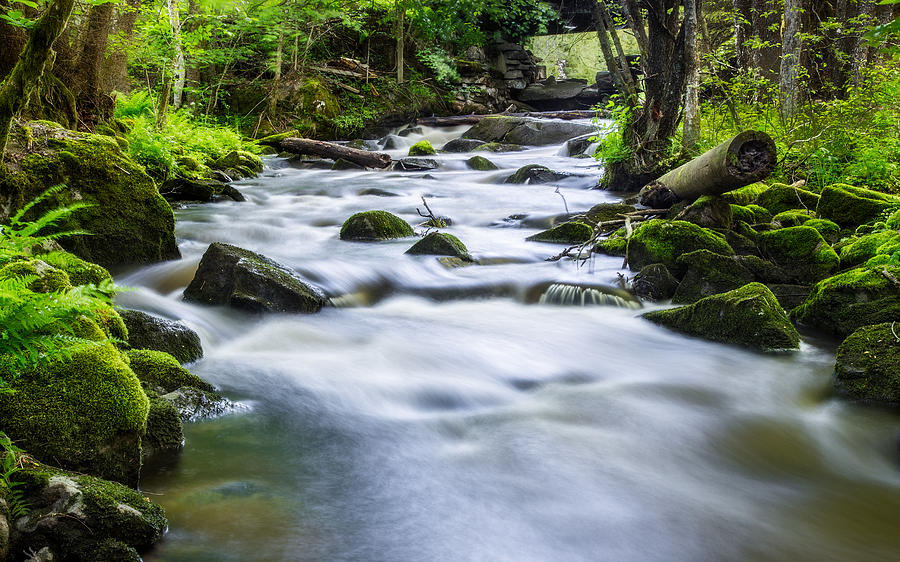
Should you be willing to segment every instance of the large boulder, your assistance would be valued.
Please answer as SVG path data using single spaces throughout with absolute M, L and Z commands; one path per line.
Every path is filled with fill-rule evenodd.
M 755 201 L 756 204 L 767 209 L 774 215 L 792 209 L 804 209 L 815 210 L 820 199 L 819 195 L 804 189 L 797 187 L 776 183 L 763 192 L 759 194 Z
M 16 520 L 11 534 L 12 552 L 43 552 L 50 556 L 39 559 L 82 562 L 107 561 L 139 561 L 138 552 L 147 551 L 162 538 L 167 526 L 167 521 L 162 508 L 148 501 L 140 492 L 118 484 L 93 477 L 65 471 L 41 464 L 29 464 L 26 468 L 17 472 L 13 477 L 21 486 L 30 509 L 28 514 Z
M 147 349 L 165 352 L 173 356 L 182 363 L 188 363 L 196 360 L 204 356 L 199 335 L 182 323 L 165 319 L 135 310 L 118 310 L 128 332 L 128 344 L 135 349 Z
M 556 172 L 544 166 L 536 164 L 530 164 L 520 168 L 506 179 L 504 183 L 515 184 L 540 184 L 554 182 L 564 179 L 572 174 L 561 172 Z
M 828 276 L 839 268 L 841 259 L 816 229 L 804 226 L 797 226 L 760 233 L 756 241 L 762 257 L 774 263 L 784 271 L 786 282 L 813 283 Z
M 727 229 L 731 227 L 733 218 L 732 210 L 730 205 L 727 201 L 720 197 L 710 196 L 702 196 L 688 206 L 676 216 L 676 220 L 681 220 L 692 223 L 705 228 L 718 228 Z
M 145 432 L 148 409 L 148 400 L 135 373 L 130 369 L 119 352 L 112 344 L 100 341 L 105 336 L 93 321 L 86 321 L 79 335 L 97 340 L 96 344 L 76 349 L 68 359 L 38 366 L 22 373 L 0 373 L 0 377 L 10 382 L 13 393 L 0 394 L 0 428 L 31 454 L 40 459 L 51 460 L 69 469 L 95 475 L 132 486 L 137 486 L 141 460 L 141 438 Z
M 465 261 L 474 261 L 464 244 L 455 236 L 451 234 L 442 232 L 431 232 L 425 236 L 406 251 L 407 254 L 416 255 L 431 255 L 450 256 L 459 258 Z
M 900 404 L 900 331 L 893 322 L 861 327 L 848 336 L 839 347 L 837 351 L 834 379 L 834 387 L 840 395 L 856 400 L 893 404 Z
M 183 425 L 178 410 L 173 403 L 152 392 L 149 396 L 149 408 L 147 422 L 147 432 L 142 442 L 142 452 L 144 459 L 161 454 L 169 454 L 177 452 L 182 448 L 184 442 Z
M 760 283 L 751 283 L 736 290 L 704 298 L 688 306 L 646 313 L 644 317 L 653 322 L 683 333 L 719 342 L 736 344 L 766 352 L 797 349 L 800 341 L 799 335 L 771 291 Z
M 636 295 L 642 299 L 658 301 L 672 298 L 676 291 L 679 285 L 678 280 L 671 274 L 666 266 L 662 264 L 651 264 L 642 268 L 632 281 L 632 289 Z
M 731 204 L 745 206 L 753 202 L 758 196 L 769 188 L 766 184 L 760 182 L 748 185 L 722 194 L 721 197 Z
M 643 223 L 635 229 L 627 243 L 627 261 L 632 270 L 639 270 L 646 265 L 662 263 L 674 272 L 683 272 L 681 266 L 677 263 L 678 257 L 687 253 L 703 249 L 723 255 L 733 255 L 734 251 L 721 235 L 688 222 L 654 219 Z
M 495 142 L 499 143 L 536 146 L 558 144 L 575 137 L 591 133 L 596 133 L 596 128 L 591 125 L 582 124 L 569 121 L 541 120 L 523 117 L 499 116 L 490 116 L 482 119 L 466 132 L 463 137 L 469 139 L 477 139 L 489 143 Z
M 328 301 L 322 290 L 299 279 L 291 270 L 257 253 L 227 244 L 212 243 L 202 258 L 195 276 L 183 293 L 186 300 L 216 305 L 225 305 L 254 312 L 288 312 L 317 313 Z
M 680 256 L 677 261 L 679 267 L 687 271 L 673 296 L 673 303 L 680 304 L 692 303 L 708 296 L 733 290 L 744 286 L 753 281 L 754 277 L 753 273 L 743 265 L 736 256 L 726 256 L 706 250 L 698 250 Z
M 484 141 L 477 139 L 457 138 L 459 139 L 454 139 L 448 142 L 442 147 L 441 151 L 451 153 L 461 153 L 470 152 L 483 145 Z
M 113 138 L 100 135 L 73 132 L 45 122 L 30 122 L 15 132 L 10 152 L 22 151 L 23 158 L 9 158 L 9 174 L 0 174 L 0 221 L 51 186 L 66 184 L 36 212 L 78 202 L 92 205 L 62 219 L 57 226 L 63 230 L 82 230 L 91 234 L 66 237 L 59 242 L 66 248 L 83 259 L 106 266 L 137 263 L 151 263 L 180 257 L 174 234 L 174 218 L 171 207 L 160 195 L 153 181 L 138 164 L 126 156 Z M 28 137 L 28 148 L 24 146 L 23 135 Z
M 214 387 L 209 383 L 189 371 L 180 365 L 177 359 L 167 353 L 146 349 L 133 349 L 125 353 L 131 368 L 141 382 L 148 384 L 151 388 L 160 389 L 164 394 L 185 386 L 191 386 L 208 391 L 213 391 Z
M 811 294 L 803 304 L 791 311 L 791 316 L 801 324 L 834 334 L 841 337 L 845 337 L 862 326 L 887 322 L 900 321 L 900 267 L 896 266 L 857 268 L 823 280 L 815 285 Z
M 900 197 L 890 195 L 866 189 L 843 184 L 834 184 L 823 189 L 816 212 L 818 217 L 828 219 L 843 227 L 853 227 L 887 217 L 893 210 L 900 209 Z
M 584 243 L 591 239 L 594 233 L 593 228 L 586 223 L 575 221 L 563 223 L 552 228 L 533 235 L 526 238 L 527 241 L 531 241 L 566 244 L 577 244 Z
M 343 223 L 340 233 L 341 240 L 368 241 L 375 241 L 414 236 L 413 229 L 406 221 L 386 211 L 380 210 L 372 210 L 354 214 Z
M 887 253 L 900 243 L 900 233 L 893 230 L 885 230 L 868 234 L 853 240 L 840 248 L 840 261 L 841 267 L 846 268 L 854 267 L 865 263 L 870 259 L 879 254 Z

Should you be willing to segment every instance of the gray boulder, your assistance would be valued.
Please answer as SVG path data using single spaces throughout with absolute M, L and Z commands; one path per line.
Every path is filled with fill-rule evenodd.
M 203 356 L 203 352 L 200 339 L 198 334 L 180 322 L 168 320 L 139 311 L 126 309 L 119 312 L 128 330 L 128 344 L 135 349 L 148 349 L 165 352 L 175 357 L 179 362 L 184 363 L 195 361 Z
M 595 126 L 567 121 L 541 120 L 523 117 L 497 116 L 490 116 L 484 118 L 467 131 L 462 137 L 481 140 L 487 143 L 496 143 L 538 146 L 562 143 L 575 137 L 596 132 Z

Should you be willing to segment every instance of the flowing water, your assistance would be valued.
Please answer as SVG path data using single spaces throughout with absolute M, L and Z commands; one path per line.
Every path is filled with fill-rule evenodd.
M 503 169 L 491 172 L 468 171 L 462 155 L 437 155 L 442 168 L 426 173 L 300 169 L 274 158 L 263 176 L 237 184 L 249 201 L 189 206 L 175 212 L 183 260 L 150 266 L 118 278 L 136 289 L 121 296 L 121 304 L 184 321 L 201 334 L 206 356 L 190 368 L 248 407 L 233 415 L 186 425 L 186 446 L 179 459 L 144 475 L 142 490 L 167 510 L 171 528 L 148 561 L 583 561 L 612 560 L 883 560 L 900 558 L 900 465 L 896 414 L 841 403 L 829 395 L 834 344 L 806 341 L 795 355 L 763 355 L 678 335 L 640 319 L 641 310 L 620 306 L 603 291 L 556 288 L 587 306 L 540 304 L 534 290 L 555 283 L 600 287 L 618 283 L 622 259 L 597 255 L 580 266 L 570 260 L 544 261 L 564 247 L 525 241 L 553 216 L 617 198 L 595 189 L 596 162 L 570 158 L 557 146 L 488 156 Z M 179 299 L 208 243 L 229 242 L 275 258 L 322 287 L 343 305 L 312 315 L 251 316 L 222 308 L 191 305 Z M 433 257 L 404 255 L 412 240 L 357 244 L 339 240 L 340 223 L 357 211 L 382 208 L 418 224 L 423 195 L 434 213 L 452 217 L 451 229 L 484 265 L 447 269 Z M 508 173 L 530 162 L 577 174 L 553 186 L 502 184 Z M 437 147 L 463 130 L 431 129 L 425 134 Z

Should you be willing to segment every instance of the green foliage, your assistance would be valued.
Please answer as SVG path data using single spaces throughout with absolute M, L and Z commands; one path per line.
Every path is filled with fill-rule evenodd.
M 443 85 L 448 85 L 459 82 L 460 77 L 453 59 L 446 51 L 438 47 L 428 47 L 418 52 L 417 56 L 422 63 L 433 72 L 436 80 Z
M 155 102 L 152 93 L 147 90 L 137 90 L 130 94 L 117 93 L 115 97 L 116 105 L 114 115 L 117 118 L 134 118 L 142 116 L 151 116 L 155 114 Z
M 598 138 L 600 142 L 594 157 L 602 162 L 604 166 L 628 160 L 632 155 L 632 151 L 624 137 L 627 133 L 632 116 L 632 109 L 626 105 L 621 105 L 612 100 L 605 106 L 610 114 L 610 122 L 605 120 L 601 121 L 595 121 L 599 129 Z
M 52 187 L 27 204 L 10 218 L 8 225 L 0 225 L 0 264 L 4 264 L 22 254 L 28 252 L 46 242 L 73 235 L 86 235 L 85 231 L 73 230 L 40 234 L 41 232 L 53 227 L 61 220 L 78 210 L 92 206 L 87 204 L 79 203 L 52 209 L 33 221 L 27 221 L 23 218 L 33 209 L 40 204 L 66 188 L 61 184 Z
M 30 508 L 24 498 L 24 493 L 21 489 L 24 483 L 13 481 L 14 475 L 22 469 L 19 463 L 19 457 L 24 451 L 14 445 L 12 441 L 4 432 L 0 431 L 0 489 L 5 489 L 5 495 L 9 505 L 11 518 L 14 520 L 29 514 Z

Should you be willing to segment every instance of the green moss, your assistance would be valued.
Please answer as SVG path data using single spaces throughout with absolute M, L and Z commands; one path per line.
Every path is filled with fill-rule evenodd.
M 679 282 L 669 271 L 667 267 L 662 264 L 652 264 L 642 268 L 640 272 L 633 278 L 632 285 L 632 289 L 637 296 L 644 299 L 657 301 L 672 298 L 678 288 Z
M 900 210 L 896 210 L 890 215 L 885 222 L 886 227 L 890 229 L 896 230 L 900 230 Z
M 757 222 L 753 211 L 742 205 L 731 204 L 731 209 L 734 222 L 741 221 L 750 224 Z
M 724 193 L 721 197 L 727 202 L 739 206 L 746 206 L 752 202 L 762 193 L 768 189 L 767 185 L 763 183 L 756 183 Z
M 451 234 L 442 232 L 431 232 L 424 237 L 406 251 L 407 254 L 418 255 L 436 255 L 457 257 L 465 261 L 474 261 L 470 255 L 465 245 L 456 237 Z
M 42 459 L 51 459 L 69 468 L 132 485 L 136 484 L 140 465 L 140 438 L 146 427 L 148 401 L 135 374 L 126 364 L 115 347 L 108 343 L 98 343 L 74 352 L 70 359 L 49 364 L 20 374 L 11 385 L 15 394 L 0 394 L 0 418 L 3 430 L 32 454 Z
M 892 322 L 862 327 L 846 338 L 837 351 L 834 379 L 834 386 L 838 393 L 850 399 L 893 404 L 900 404 L 900 328 Z
M 92 318 L 101 328 L 106 336 L 124 342 L 128 340 L 128 331 L 123 320 L 119 314 L 111 305 L 105 304 L 100 304 L 95 310 Z
M 495 164 L 488 159 L 482 156 L 476 155 L 466 160 L 466 164 L 470 169 L 478 171 L 484 171 L 497 170 L 498 168 Z
M 626 257 L 628 242 L 626 238 L 626 230 L 624 227 L 612 233 L 607 239 L 599 241 L 595 246 L 593 250 L 595 252 L 618 257 Z
M 689 306 L 646 313 L 644 317 L 656 323 L 684 333 L 714 341 L 736 344 L 763 351 L 775 351 L 798 348 L 800 338 L 773 294 L 766 286 L 759 283 L 750 283 L 736 290 L 704 298 Z
M 632 270 L 638 270 L 646 265 L 661 263 L 667 266 L 673 273 L 682 271 L 677 262 L 679 256 L 694 251 L 704 249 L 724 255 L 733 255 L 734 251 L 727 243 L 722 236 L 714 232 L 685 221 L 671 221 L 655 219 L 643 223 L 635 229 L 627 244 L 627 261 Z
M 816 229 L 828 243 L 835 244 L 840 239 L 841 231 L 840 227 L 835 223 L 826 219 L 819 219 L 811 219 L 803 223 L 803 226 L 805 226 Z
M 727 229 L 731 227 L 733 219 L 731 205 L 722 198 L 717 196 L 701 196 L 679 213 L 676 219 L 693 223 L 706 228 L 716 228 Z
M 755 203 L 760 206 L 765 208 L 774 215 L 778 214 L 791 209 L 807 209 L 812 210 L 816 209 L 820 196 L 804 189 L 776 183 L 771 186 L 757 197 Z
M 257 144 L 265 146 L 269 146 L 278 148 L 284 139 L 292 137 L 299 137 L 299 131 L 295 130 L 285 132 L 266 136 L 256 140 Z
M 860 237 L 845 246 L 841 247 L 840 253 L 841 267 L 846 268 L 854 267 L 863 263 L 875 256 L 881 254 L 892 254 L 888 250 L 895 245 L 890 243 L 900 242 L 900 233 L 890 230 L 877 232 Z M 884 245 L 884 252 L 880 249 Z
M 900 287 L 896 280 L 900 278 L 900 266 L 887 266 L 874 268 L 857 268 L 826 279 L 815 285 L 809 298 L 800 306 L 791 311 L 792 318 L 806 325 L 844 337 L 860 327 L 867 325 L 900 320 Z
M 526 238 L 529 241 L 569 244 L 575 244 L 587 242 L 592 237 L 594 232 L 592 227 L 582 222 L 567 222 L 559 225 Z
M 499 153 L 500 152 L 512 152 L 525 150 L 525 147 L 520 145 L 494 142 L 483 144 L 475 148 L 474 151 L 482 151 Z
M 816 229 L 804 226 L 798 226 L 760 233 L 757 242 L 762 257 L 771 261 L 787 273 L 787 280 L 803 283 L 815 282 L 828 276 L 840 267 L 840 258 L 823 238 Z
M 814 218 L 814 215 L 811 211 L 791 209 L 793 210 L 784 211 L 774 216 L 772 220 L 782 227 L 790 227 L 803 225 L 808 221 Z
M 234 150 L 212 163 L 212 167 L 220 170 L 233 169 L 239 170 L 244 169 L 244 175 L 250 177 L 262 171 L 264 166 L 261 159 L 256 154 L 241 150 Z
M 853 227 L 877 220 L 894 209 L 900 208 L 900 198 L 878 192 L 843 184 L 834 184 L 823 189 L 822 197 L 817 209 L 817 216 L 831 220 L 842 227 Z
M 437 154 L 434 148 L 428 140 L 424 139 L 412 145 L 409 149 L 408 156 L 423 156 Z
M 340 233 L 340 238 L 344 240 L 373 241 L 407 237 L 414 234 L 412 227 L 404 220 L 386 211 L 380 210 L 372 210 L 354 214 L 343 223 Z
M 42 260 L 35 259 L 15 261 L 0 268 L 0 279 L 10 279 L 19 277 L 32 276 L 38 277 L 30 283 L 28 287 L 31 291 L 45 293 L 69 291 L 73 287 L 69 277 L 66 272 L 56 268 Z
M 130 350 L 126 352 L 131 368 L 137 376 L 140 381 L 148 383 L 156 387 L 160 387 L 166 392 L 170 392 L 184 386 L 191 386 L 208 391 L 213 391 L 214 387 L 209 383 L 198 377 L 182 367 L 176 358 L 164 352 L 149 350 Z
M 145 457 L 156 453 L 177 451 L 181 449 L 184 439 L 182 422 L 177 408 L 170 402 L 153 393 L 149 400 L 149 411 L 147 421 L 147 432 L 143 440 Z
M 745 207 L 752 212 L 754 216 L 754 220 L 749 224 L 755 224 L 768 223 L 773 220 L 773 214 L 767 209 L 761 206 L 754 204 L 750 204 Z
M 40 256 L 40 259 L 67 273 L 73 285 L 83 285 L 90 284 L 99 285 L 113 280 L 108 270 L 99 265 L 84 260 L 68 252 L 49 252 Z
M 677 261 L 680 268 L 686 272 L 673 297 L 673 303 L 680 304 L 692 303 L 702 298 L 740 288 L 754 280 L 753 274 L 732 256 L 725 256 L 706 250 L 698 250 L 680 256 Z
M 600 203 L 590 208 L 584 215 L 584 221 L 592 225 L 603 222 L 624 219 L 621 215 L 633 212 L 637 210 L 633 205 L 618 203 Z

